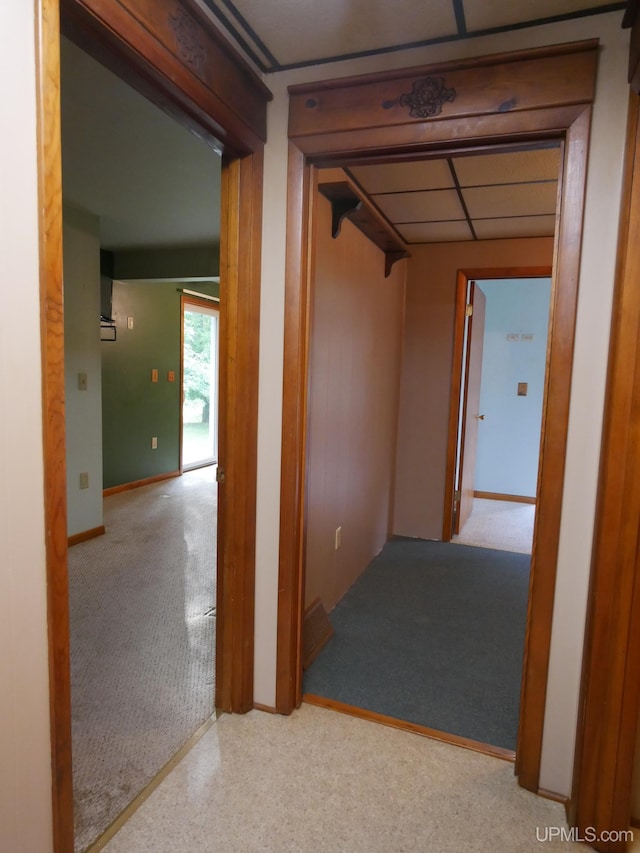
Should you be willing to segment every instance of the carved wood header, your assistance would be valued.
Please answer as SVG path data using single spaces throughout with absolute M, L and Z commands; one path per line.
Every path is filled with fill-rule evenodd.
M 290 109 L 289 134 L 292 139 L 334 132 L 357 131 L 375 127 L 391 127 L 429 121 L 438 121 L 516 112 L 547 107 L 551 108 L 585 104 L 593 101 L 598 50 L 598 40 L 582 42 L 399 71 L 326 81 L 290 87 Z
M 447 88 L 443 77 L 428 76 L 414 81 L 411 92 L 401 95 L 398 102 L 402 107 L 408 107 L 410 116 L 414 118 L 435 118 L 442 112 L 443 105 L 447 102 L 454 102 L 457 92 L 452 88 Z M 382 107 L 386 109 L 393 107 L 395 102 L 385 102 Z
M 133 85 L 167 112 L 179 115 L 182 122 L 206 138 L 211 138 L 239 154 L 258 150 L 266 140 L 266 105 L 272 94 L 251 67 L 218 32 L 193 0 L 60 0 L 61 29 L 64 34 Z M 159 91 L 163 92 L 160 101 L 156 96 Z
M 188 65 L 192 66 L 198 75 L 202 77 L 204 73 L 206 61 L 206 48 L 197 21 L 181 6 L 177 6 L 174 11 L 170 10 L 168 16 L 169 25 L 175 35 L 178 54 Z

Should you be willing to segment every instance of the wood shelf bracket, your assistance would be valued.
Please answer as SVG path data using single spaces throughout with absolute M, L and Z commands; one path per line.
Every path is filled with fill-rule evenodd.
M 332 214 L 332 238 L 338 238 L 344 219 L 348 219 L 369 239 L 382 250 L 385 256 L 385 279 L 390 276 L 393 266 L 397 261 L 410 256 L 405 245 L 390 224 L 352 184 L 346 181 L 319 183 L 318 188 L 320 193 L 331 202 Z

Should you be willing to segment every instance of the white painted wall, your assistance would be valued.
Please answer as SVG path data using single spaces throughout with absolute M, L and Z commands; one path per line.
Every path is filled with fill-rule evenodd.
M 478 284 L 487 297 L 481 374 L 480 411 L 485 417 L 478 425 L 478 438 L 474 489 L 485 492 L 532 497 L 536 495 L 541 422 L 544 388 L 547 336 L 551 282 L 550 278 L 531 279 L 481 280 Z M 527 395 L 517 396 L 518 384 L 527 382 Z
M 67 476 L 67 527 L 69 536 L 99 527 L 103 524 L 102 429 L 102 385 L 100 329 L 100 258 L 99 221 L 96 216 L 76 208 L 65 206 L 63 233 L 64 268 L 65 384 Z M 79 484 L 80 472 L 89 474 L 89 488 L 81 490 Z M 87 376 L 87 390 L 80 390 L 78 377 L 81 373 Z
M 0 97 L 3 131 L 0 141 L 0 397 L 3 406 L 0 421 L 0 811 L 0 850 L 16 853 L 47 853 L 52 850 L 51 789 L 43 488 L 37 178 L 36 165 L 35 59 L 34 4 L 18 0 L 3 0 L 0 42 Z
M 271 75 L 267 81 L 275 97 L 269 108 L 269 140 L 265 154 L 265 173 L 258 467 L 256 627 L 255 648 L 255 701 L 272 706 L 275 700 L 275 675 L 282 384 L 283 318 L 285 254 L 288 85 L 426 63 L 598 37 L 602 43 L 591 145 L 568 446 L 554 620 L 540 785 L 565 795 L 570 791 L 576 725 L 584 626 L 602 420 L 628 90 L 626 79 L 628 31 L 621 31 L 622 12 L 498 35 Z

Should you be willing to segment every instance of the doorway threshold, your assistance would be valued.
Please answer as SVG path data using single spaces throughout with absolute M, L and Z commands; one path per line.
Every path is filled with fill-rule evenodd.
M 419 735 L 427 738 L 467 749 L 514 763 L 515 759 L 515 751 L 485 743 L 388 716 L 306 692 L 302 697 L 302 702 L 335 711 L 348 715 Z
M 96 840 L 83 853 L 99 853 L 140 807 L 159 786 L 168 775 L 206 733 L 216 721 L 221 712 L 216 710 L 196 731 L 172 757 L 149 783 Z

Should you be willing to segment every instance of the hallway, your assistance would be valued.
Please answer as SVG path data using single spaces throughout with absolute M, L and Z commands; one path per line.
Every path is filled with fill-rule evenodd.
M 289 718 L 253 711 L 244 716 L 222 716 L 105 847 L 106 853 L 215 853 L 256 853 L 266 851 L 308 853 L 477 853 L 529 853 L 538 849 L 556 853 L 589 849 L 581 844 L 555 838 L 541 845 L 538 841 L 550 827 L 566 827 L 563 805 L 534 796 L 518 787 L 509 762 L 305 704 Z

